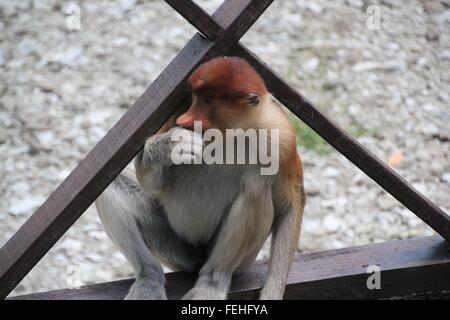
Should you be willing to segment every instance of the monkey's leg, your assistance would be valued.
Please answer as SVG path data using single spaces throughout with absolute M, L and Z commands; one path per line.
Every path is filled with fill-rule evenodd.
M 269 234 L 273 218 L 273 209 L 270 186 L 266 185 L 261 182 L 252 181 L 245 185 L 243 189 L 232 205 L 229 213 L 221 227 L 216 241 L 209 257 L 207 261 L 200 271 L 199 276 L 194 287 L 182 298 L 185 299 L 198 299 L 213 300 L 226 299 L 227 294 L 233 273 L 243 265 L 249 265 L 249 258 L 254 259 Z
M 292 264 L 298 244 L 298 242 L 301 226 L 303 211 L 305 203 L 305 196 L 302 185 L 300 192 L 295 192 L 291 198 L 291 202 L 284 211 L 275 217 L 272 232 L 271 252 L 270 257 L 268 275 L 264 286 L 260 294 L 260 300 L 279 300 L 283 298 L 288 274 Z
M 163 209 L 157 201 L 142 190 L 133 179 L 132 175 L 125 172 L 118 176 L 96 201 L 97 210 L 107 233 L 112 240 L 119 248 L 125 256 L 135 271 L 136 279 L 125 299 L 167 299 L 164 286 L 165 278 L 161 265 L 156 257 L 160 258 L 170 266 L 181 270 L 192 271 L 199 267 L 204 262 L 204 254 L 202 248 L 194 248 L 174 233 L 165 216 Z

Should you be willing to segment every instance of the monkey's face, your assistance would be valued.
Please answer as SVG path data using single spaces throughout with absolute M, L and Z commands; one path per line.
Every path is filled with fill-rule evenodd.
M 191 75 L 188 79 L 188 84 L 192 94 L 192 103 L 188 111 L 179 117 L 176 122 L 179 126 L 192 129 L 195 121 L 201 121 L 203 130 L 211 128 L 216 128 L 222 130 L 241 127 L 240 122 L 244 119 L 248 118 L 249 114 L 259 103 L 262 96 L 268 93 L 263 80 L 253 68 L 244 59 L 236 57 L 220 57 L 211 60 L 199 66 Z

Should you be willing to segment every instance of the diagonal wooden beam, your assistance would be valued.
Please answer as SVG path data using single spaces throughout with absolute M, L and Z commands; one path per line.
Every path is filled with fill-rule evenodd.
M 361 144 L 354 138 L 317 109 L 313 104 L 286 82 L 273 70 L 242 44 L 238 43 L 231 49 L 230 54 L 241 56 L 254 66 L 264 79 L 270 91 L 279 101 L 314 130 L 323 138 L 367 175 L 425 222 L 449 242 L 450 240 L 450 218 L 447 214 L 411 185 L 403 178 Z M 210 17 L 203 9 L 191 1 L 167 0 L 165 1 L 190 22 L 194 21 L 193 25 L 206 34 L 211 34 L 215 29 L 220 35 L 226 25 L 214 17 Z M 211 37 L 216 36 L 212 33 Z
M 223 28 L 223 32 L 212 42 L 196 34 L 136 102 L 97 145 L 88 154 L 73 171 L 0 250 L 0 299 L 5 298 L 9 293 L 92 203 L 108 185 L 132 159 L 142 147 L 147 137 L 156 132 L 188 96 L 185 81 L 187 77 L 202 61 L 227 52 L 251 26 L 274 0 L 228 0 L 216 11 L 215 16 Z

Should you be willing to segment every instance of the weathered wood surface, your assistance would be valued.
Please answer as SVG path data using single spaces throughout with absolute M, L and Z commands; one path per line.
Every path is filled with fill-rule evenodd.
M 188 97 L 185 81 L 188 76 L 201 62 L 216 56 L 225 54 L 230 48 L 251 26 L 270 4 L 274 0 L 228 0 L 216 11 L 214 18 L 224 26 L 224 31 L 213 43 L 197 33 L 137 101 L 80 163 L 74 170 L 0 250 L 0 299 L 5 297 L 46 253 L 100 194 L 112 180 L 131 160 L 142 147 L 147 137 L 157 131 L 162 125 Z
M 428 237 L 394 241 L 315 253 L 301 254 L 297 255 L 290 273 L 286 290 L 285 299 L 374 299 L 398 297 L 407 295 L 450 291 L 450 251 L 447 243 L 440 236 Z M 87 286 L 79 289 L 66 289 L 21 296 L 10 298 L 15 299 L 123 299 L 134 279 L 123 280 Z M 230 299 L 257 299 L 259 290 L 263 284 L 267 267 L 266 262 L 257 262 L 247 273 L 234 277 L 230 295 Z M 191 288 L 194 282 L 194 276 L 184 273 L 168 273 L 166 287 L 170 299 L 178 299 Z M 380 267 L 381 289 L 368 290 L 366 283 L 369 275 L 366 267 L 370 265 L 376 265 Z
M 239 42 L 231 50 L 230 54 L 240 56 L 250 62 L 263 77 L 270 91 L 281 103 L 302 120 L 343 155 L 388 192 L 447 240 L 450 241 L 450 216 L 433 203 L 398 174 L 350 135 L 317 109 L 313 104 L 294 88 L 288 84 L 273 70 Z M 206 34 L 223 32 L 226 25 L 214 18 L 209 16 L 202 8 L 190 1 L 165 0 L 189 22 L 194 21 L 197 29 Z

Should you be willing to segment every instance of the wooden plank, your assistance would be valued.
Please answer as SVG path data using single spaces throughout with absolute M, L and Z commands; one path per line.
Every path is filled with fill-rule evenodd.
M 290 273 L 286 290 L 285 299 L 379 299 L 434 292 L 450 291 L 450 254 L 448 245 L 440 236 L 399 240 L 335 250 L 297 255 Z M 114 299 L 123 299 L 134 279 L 128 279 L 87 286 L 77 289 L 66 289 L 14 297 L 10 299 Z M 259 290 L 263 284 L 267 267 L 267 262 L 256 262 L 246 274 L 234 277 L 229 298 L 234 299 L 257 299 Z M 166 286 L 169 299 L 178 299 L 191 288 L 195 280 L 193 276 L 185 273 L 168 273 Z M 380 267 L 381 289 L 368 290 L 366 283 L 369 275 L 366 267 L 370 265 L 376 265 Z
M 450 217 L 442 210 L 416 189 L 403 178 L 350 135 L 317 109 L 313 104 L 286 82 L 273 70 L 242 44 L 238 43 L 231 50 L 230 54 L 240 56 L 248 60 L 263 77 L 271 93 L 286 107 L 309 126 L 337 150 L 400 202 L 414 213 L 449 242 L 450 240 Z M 194 11 L 197 19 L 193 25 L 201 31 L 206 30 L 212 33 L 212 28 L 223 30 L 224 25 L 219 21 L 215 22 L 205 11 L 190 1 L 185 1 L 182 6 L 178 1 L 165 0 L 171 3 L 174 8 L 189 21 L 193 19 L 191 15 Z
M 188 96 L 185 81 L 189 74 L 202 62 L 212 57 L 226 53 L 230 48 L 251 26 L 270 4 L 274 0 L 227 0 L 215 13 L 215 18 L 223 23 L 224 33 L 217 37 L 215 43 L 205 39 L 197 33 L 169 65 L 150 86 L 137 101 L 51 195 L 0 250 L 0 299 L 6 297 L 9 293 L 102 192 L 112 180 L 131 160 L 142 147 L 147 137 L 157 131 L 176 109 Z

